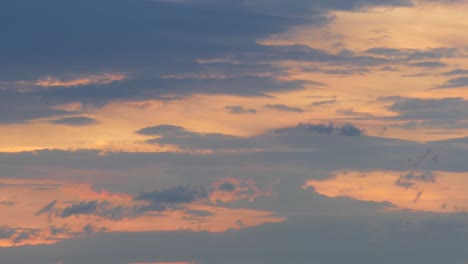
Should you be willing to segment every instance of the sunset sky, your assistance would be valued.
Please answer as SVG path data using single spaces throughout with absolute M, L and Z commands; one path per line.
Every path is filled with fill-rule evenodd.
M 0 0 L 0 264 L 396 264 L 468 264 L 468 0 Z

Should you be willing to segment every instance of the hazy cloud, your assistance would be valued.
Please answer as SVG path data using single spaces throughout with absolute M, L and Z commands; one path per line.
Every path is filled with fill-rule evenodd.
M 329 134 L 327 135 L 335 134 L 345 136 L 359 136 L 363 135 L 364 131 L 361 129 L 351 124 L 347 124 L 342 126 L 335 126 L 335 125 L 331 123 L 327 125 L 319 124 L 301 124 L 297 127 L 314 133 L 321 134 Z
M 98 121 L 95 119 L 87 117 L 81 116 L 77 116 L 79 117 L 68 117 L 54 120 L 50 121 L 50 123 L 58 125 L 77 126 L 86 126 L 98 124 Z
M 179 186 L 174 188 L 161 190 L 160 191 L 146 192 L 141 193 L 134 198 L 137 200 L 148 201 L 155 204 L 178 204 L 189 203 L 200 197 L 198 192 L 188 188 L 188 187 Z
M 265 108 L 270 109 L 287 112 L 293 112 L 300 113 L 304 112 L 304 110 L 300 108 L 294 107 L 289 106 L 281 104 L 268 104 L 264 106 Z
M 467 86 L 468 86 L 468 77 L 459 77 L 451 79 L 440 85 L 434 87 L 434 89 L 440 89 L 459 88 L 463 88 Z
M 228 112 L 235 114 L 252 114 L 257 113 L 257 110 L 250 108 L 245 108 L 242 106 L 226 106 L 225 109 L 229 111 Z

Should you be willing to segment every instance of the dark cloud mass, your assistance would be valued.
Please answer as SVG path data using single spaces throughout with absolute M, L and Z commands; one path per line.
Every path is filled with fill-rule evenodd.
M 345 136 L 361 136 L 364 132 L 363 130 L 351 124 L 347 124 L 340 127 L 330 123 L 329 125 L 317 124 L 319 125 L 311 124 L 301 124 L 297 127 L 314 133 L 321 134 L 325 134 L 329 135 L 334 134 Z
M 84 240 L 72 240 L 56 245 L 46 245 L 35 248 L 0 248 L 1 256 L 12 264 L 33 263 L 43 264 L 56 262 L 60 260 L 72 264 L 88 263 L 115 264 L 189 261 L 194 258 L 201 263 L 209 264 L 224 263 L 228 264 L 243 263 L 266 263 L 279 264 L 287 262 L 294 256 L 295 263 L 300 264 L 316 263 L 339 264 L 352 260 L 362 263 L 378 263 L 388 264 L 405 262 L 435 264 L 447 261 L 451 263 L 463 263 L 468 257 L 464 247 L 468 243 L 467 238 L 466 222 L 461 215 L 453 216 L 418 214 L 412 217 L 406 213 L 380 215 L 364 215 L 355 217 L 343 216 L 339 218 L 319 217 L 296 217 L 285 223 L 270 224 L 238 231 L 230 231 L 220 234 L 180 231 L 174 232 L 136 233 L 103 233 Z M 63 247 L 78 252 L 85 251 L 87 255 L 69 254 L 60 251 Z
M 456 78 L 450 79 L 448 80 L 444 83 L 435 87 L 434 89 L 440 89 L 459 88 L 464 88 L 468 86 L 468 77 L 458 77 Z
M 262 46 L 256 42 L 273 34 L 283 32 L 292 26 L 310 24 L 320 25 L 329 22 L 328 11 L 333 10 L 351 10 L 371 6 L 408 6 L 411 2 L 402 0 L 383 0 L 379 1 L 359 0 L 310 1 L 296 0 L 286 9 L 282 1 L 160 1 L 102 0 L 64 1 L 46 0 L 40 2 L 29 0 L 5 0 L 0 11 L 0 30 L 5 34 L 0 45 L 0 83 L 11 91 L 1 96 L 0 105 L 11 103 L 15 106 L 24 105 L 29 107 L 9 107 L 1 111 L 6 116 L 0 118 L 1 123 L 17 123 L 39 118 L 77 114 L 55 109 L 54 106 L 77 102 L 98 107 L 113 101 L 152 99 L 167 100 L 167 95 L 187 96 L 195 93 L 218 94 L 255 95 L 260 96 L 270 91 L 281 91 L 302 88 L 304 84 L 319 84 L 312 82 L 290 81 L 280 80 L 275 77 L 285 73 L 281 68 L 264 62 L 283 60 L 322 61 L 339 64 L 372 65 L 386 62 L 386 60 L 344 52 L 337 55 L 299 45 L 283 46 Z M 36 81 L 47 76 L 84 76 L 104 73 L 121 72 L 130 73 L 130 77 L 125 80 L 107 83 L 92 83 L 49 89 L 37 86 Z M 213 68 L 210 63 L 199 63 L 200 59 L 215 60 L 221 58 L 231 58 Z M 222 80 L 196 77 L 209 74 L 227 75 Z M 17 92 L 14 87 L 20 84 L 30 89 L 28 93 Z M 234 113 L 246 112 L 236 108 L 228 110 Z M 66 123 L 76 125 L 83 122 L 75 120 Z M 41 98 L 36 104 L 27 103 Z M 193 77 L 179 78 L 184 75 Z M 35 48 L 30 48 L 32 42 Z
M 468 103 L 466 91 L 468 85 L 467 50 L 463 20 L 468 2 L 459 0 L 0 0 L 0 224 L 0 264 L 392 264 L 468 264 L 468 197 L 466 193 L 468 170 Z

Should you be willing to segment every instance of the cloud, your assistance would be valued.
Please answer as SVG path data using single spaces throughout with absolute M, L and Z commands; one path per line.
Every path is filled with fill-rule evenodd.
M 138 130 L 135 133 L 142 135 L 160 135 L 178 133 L 184 134 L 185 133 L 185 129 L 183 127 L 170 125 L 157 125 L 159 126 L 148 127 Z
M 418 49 L 402 49 L 382 47 L 374 47 L 376 48 L 371 48 L 365 51 L 365 53 L 382 56 L 395 60 L 395 62 L 412 62 L 412 66 L 421 67 L 438 67 L 442 65 L 439 61 L 435 61 L 444 58 L 453 58 L 458 56 L 460 52 L 457 48 L 448 48 L 444 47 L 440 48 Z
M 227 149 L 247 149 L 252 148 L 261 143 L 253 139 L 238 137 L 239 136 L 228 135 L 217 133 L 199 133 L 187 130 L 183 127 L 168 125 L 157 125 L 159 126 L 148 127 L 138 130 L 135 133 L 149 136 L 154 135 L 160 137 L 146 140 L 145 142 L 149 144 L 174 145 L 184 149 L 210 149 L 214 150 Z
M 92 216 L 117 221 L 138 217 L 152 211 L 156 211 L 160 212 L 170 209 L 175 209 L 174 205 L 181 205 L 191 203 L 201 199 L 207 198 L 208 194 L 202 189 L 198 191 L 185 187 L 180 186 L 173 188 L 165 189 L 149 192 L 142 192 L 134 197 L 129 203 L 118 203 L 105 200 L 96 200 L 75 202 L 68 206 L 60 208 L 56 199 L 35 212 L 37 217 L 43 214 L 49 214 L 49 219 L 55 217 L 64 218 L 86 216 Z
M 300 124 L 297 128 L 303 129 L 307 131 L 319 134 L 325 134 L 329 135 L 334 134 L 345 136 L 359 136 L 363 135 L 364 131 L 361 129 L 351 124 L 346 124 L 340 127 L 341 126 L 335 126 L 334 124 L 330 123 L 329 125 L 317 124 L 318 125 L 312 124 Z
M 163 78 L 150 78 L 150 76 L 166 76 L 190 73 L 211 75 L 202 64 L 195 63 L 198 59 L 227 56 L 232 53 L 244 52 L 250 50 L 256 51 L 263 49 L 255 41 L 298 24 L 315 23 L 313 19 L 304 19 L 287 16 L 273 16 L 260 12 L 252 12 L 242 6 L 229 1 L 224 1 L 215 5 L 193 5 L 189 3 L 180 6 L 169 3 L 150 1 L 130 1 L 120 0 L 112 1 L 112 11 L 107 0 L 98 2 L 86 0 L 78 4 L 67 5 L 50 0 L 46 0 L 40 5 L 30 0 L 22 2 L 37 11 L 26 13 L 18 11 L 16 4 L 6 2 L 1 11 L 2 24 L 15 18 L 24 22 L 16 25 L 14 31 L 25 33 L 17 36 L 12 30 L 0 45 L 0 55 L 4 59 L 0 79 L 5 80 L 30 82 L 42 87 L 66 87 L 70 89 L 53 89 L 42 93 L 58 100 L 62 103 L 66 100 L 88 101 L 99 105 L 118 98 L 143 97 L 151 95 L 153 99 L 173 92 L 188 94 L 193 91 L 189 88 L 177 88 L 189 85 L 187 80 L 170 80 Z M 262 94 L 257 89 L 266 90 L 278 88 L 287 88 L 286 82 L 278 82 L 273 78 L 254 78 L 255 70 L 250 75 L 242 74 L 242 78 L 230 78 L 224 81 L 225 85 L 232 83 L 231 87 L 221 88 L 219 80 L 201 80 L 193 92 L 248 94 L 250 88 L 252 94 Z M 236 68 L 265 69 L 269 72 L 276 71 L 274 66 L 258 66 L 249 62 Z M 43 24 L 39 39 L 37 31 L 31 29 L 32 22 L 39 19 Z M 312 15 L 317 22 L 324 21 L 323 14 Z M 239 79 L 245 79 L 247 88 L 239 87 Z M 85 24 L 77 13 L 88 16 L 89 20 Z M 130 19 L 124 22 L 117 17 L 124 14 Z M 33 41 L 38 49 L 31 50 L 27 48 Z M 231 37 L 235 37 L 237 44 L 232 46 Z M 203 36 L 203 42 L 195 41 L 199 36 Z M 123 72 L 129 72 L 132 78 L 128 78 Z M 74 27 L 73 34 L 67 30 Z M 73 99 L 64 95 L 75 95 Z M 107 87 L 114 87 L 111 93 Z M 109 25 L 113 25 L 113 30 L 109 30 Z M 70 7 L 77 12 L 70 12 Z
M 82 202 L 75 204 L 72 205 L 68 207 L 64 208 L 60 214 L 61 217 L 65 218 L 76 215 L 86 215 L 93 214 L 97 211 L 98 207 L 98 201 L 91 201 L 89 202 Z
M 252 1 L 142 1 L 108 0 L 98 1 L 84 0 L 77 4 L 56 3 L 52 0 L 45 0 L 40 4 L 31 0 L 26 0 L 21 3 L 35 11 L 25 12 L 11 1 L 5 3 L 0 14 L 0 24 L 8 24 L 14 20 L 23 21 L 15 24 L 12 30 L 5 31 L 4 41 L 0 45 L 0 55 L 3 59 L 0 65 L 0 80 L 10 84 L 26 86 L 21 88 L 9 87 L 11 94 L 7 96 L 0 95 L 0 104 L 12 103 L 6 110 L 1 109 L 5 116 L 0 118 L 0 122 L 7 123 L 25 122 L 31 119 L 72 114 L 56 108 L 67 103 L 78 103 L 100 107 L 113 101 L 132 100 L 169 100 L 197 94 L 226 94 L 248 96 L 265 96 L 270 92 L 302 89 L 306 85 L 323 85 L 319 82 L 279 78 L 286 74 L 285 68 L 272 63 L 277 61 L 292 60 L 325 62 L 338 65 L 376 65 L 387 63 L 385 59 L 359 55 L 348 51 L 332 54 L 302 45 L 264 46 L 257 41 L 299 25 L 322 25 L 332 20 L 329 11 L 334 10 L 352 10 L 372 6 L 408 6 L 411 1 L 397 0 L 383 0 L 379 1 L 361 0 L 345 1 L 341 0 L 314 2 L 297 0 L 289 7 L 285 8 L 282 1 Z M 19 106 L 34 106 L 26 101 L 36 100 L 37 106 L 26 112 Z M 347 69 L 330 70 L 329 74 L 346 74 Z M 40 32 L 34 29 L 36 25 L 31 21 L 42 21 Z M 184 78 L 165 78 L 168 76 L 187 76 Z M 35 49 L 30 49 L 30 43 L 35 43 Z M 85 22 L 81 21 L 83 16 L 89 19 Z M 129 18 L 123 22 L 122 16 Z M 18 90 L 28 90 L 27 94 Z
M 468 77 L 458 77 L 456 78 L 450 79 L 444 83 L 440 85 L 434 87 L 433 89 L 440 89 L 459 88 L 463 88 L 468 86 Z
M 300 113 L 304 112 L 304 110 L 300 108 L 287 106 L 288 105 L 278 104 L 268 104 L 264 106 L 265 108 L 270 109 L 287 112 L 293 112 Z
M 16 233 L 16 236 L 12 237 L 12 242 L 15 244 L 17 244 L 30 239 L 39 235 L 39 230 L 31 229 L 22 229 L 21 231 Z
M 127 78 L 127 76 L 123 74 L 119 74 L 103 73 L 105 74 L 87 76 L 80 78 L 75 79 L 63 80 L 49 76 L 38 80 L 33 84 L 42 87 L 73 87 L 93 84 L 100 85 L 110 83 L 116 81 L 120 81 Z
M 2 226 L 4 227 L 0 227 L 0 240 L 7 240 L 11 241 L 12 244 L 19 244 L 24 241 L 33 238 L 37 238 L 39 235 L 39 230 L 37 229 L 23 228 L 13 228 Z
M 50 213 L 54 211 L 54 208 L 57 203 L 57 200 L 55 200 L 44 206 L 44 207 L 37 211 L 35 215 L 38 216 L 43 215 L 41 214 L 46 214 Z
M 257 110 L 250 108 L 245 108 L 242 106 L 226 106 L 225 109 L 229 112 L 233 114 L 252 114 L 257 113 Z
M 58 125 L 75 126 L 86 126 L 98 124 L 99 122 L 95 119 L 83 116 L 78 116 L 76 117 L 67 117 L 50 121 L 50 123 Z
M 64 263 L 77 264 L 88 262 L 104 264 L 125 263 L 178 262 L 195 258 L 200 263 L 209 264 L 264 263 L 279 264 L 287 262 L 293 254 L 296 264 L 319 263 L 340 264 L 352 259 L 358 259 L 363 263 L 377 263 L 388 264 L 405 262 L 435 264 L 446 262 L 455 263 L 464 263 L 468 258 L 468 254 L 463 246 L 448 247 L 447 245 L 464 245 L 468 243 L 466 221 L 463 215 L 413 214 L 406 212 L 390 213 L 354 216 L 344 215 L 338 217 L 316 216 L 297 216 L 284 223 L 269 224 L 237 231 L 229 231 L 222 234 L 214 234 L 206 232 L 188 232 L 183 230 L 174 232 L 132 233 L 102 233 L 89 238 L 68 240 L 56 245 L 34 247 L 5 248 L 0 250 L 0 259 L 6 263 L 16 264 L 29 263 L 45 264 L 54 262 L 49 260 L 63 260 Z M 64 247 L 74 252 L 86 252 L 86 256 L 62 253 Z M 103 252 L 112 252 L 112 254 L 103 254 Z M 213 247 L 218 250 L 213 254 Z M 268 255 L 263 252 L 273 252 Z
M 384 102 L 392 102 L 387 107 L 388 110 L 398 113 L 398 116 L 388 118 L 395 120 L 406 120 L 411 121 L 402 125 L 400 124 L 401 127 L 413 128 L 418 126 L 427 127 L 449 128 L 466 127 L 467 117 L 465 113 L 468 111 L 468 101 L 458 97 L 436 98 L 432 99 L 414 98 L 396 96 L 394 97 L 379 98 L 379 101 Z
M 16 204 L 16 202 L 10 201 L 0 201 L 0 205 L 7 206 L 12 206 Z
M 221 183 L 218 187 L 219 190 L 224 191 L 231 192 L 235 190 L 236 189 L 236 185 L 232 184 L 234 183 L 228 182 L 225 182 Z
M 440 61 L 425 61 L 421 62 L 418 62 L 410 63 L 409 66 L 425 68 L 439 68 L 448 66 L 447 64 L 439 62 Z
M 325 105 L 334 104 L 338 101 L 336 100 L 322 100 L 324 101 L 319 101 L 311 103 L 312 106 L 321 106 Z
M 463 120 L 465 116 L 466 111 L 468 111 L 468 101 L 466 101 L 462 98 L 458 97 L 452 97 L 429 99 L 394 96 L 395 97 L 387 97 L 378 99 L 382 102 L 392 102 L 386 109 L 399 113 L 397 119 L 406 120 L 437 120 L 444 121 L 456 119 Z
M 167 209 L 166 205 L 157 207 L 155 206 L 140 205 L 136 204 L 132 205 L 117 204 L 105 200 L 103 201 L 93 200 L 91 201 L 84 201 L 76 202 L 71 205 L 61 209 L 56 209 L 52 216 L 63 218 L 68 218 L 73 216 L 77 217 L 84 216 L 91 216 L 116 221 L 133 218 L 143 215 L 148 212 L 153 211 L 163 211 Z
M 32 96 L 28 93 L 24 93 L 0 89 L 0 124 L 4 124 L 25 123 L 31 120 L 41 118 L 78 114 L 80 112 L 74 111 L 69 111 L 53 107 L 47 104 L 45 98 Z
M 462 75 L 468 75 L 468 70 L 466 69 L 454 69 L 454 70 L 446 72 L 444 72 L 441 74 L 445 76 Z
M 147 201 L 153 204 L 180 204 L 189 203 L 194 201 L 199 198 L 205 196 L 187 187 L 178 186 L 174 188 L 161 190 L 160 191 L 146 192 L 141 193 L 135 197 L 136 200 Z
M 7 228 L 3 227 L 4 228 L 0 228 L 0 239 L 11 238 L 16 232 L 16 230 L 11 228 Z
M 413 187 L 416 184 L 413 182 L 420 182 L 435 183 L 437 178 L 437 177 L 433 172 L 429 171 L 419 172 L 411 171 L 406 174 L 402 175 L 401 175 L 395 183 L 396 186 L 407 188 Z

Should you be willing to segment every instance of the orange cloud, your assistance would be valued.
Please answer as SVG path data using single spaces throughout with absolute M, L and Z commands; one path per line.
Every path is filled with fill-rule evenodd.
M 98 232 L 132 232 L 185 230 L 198 231 L 223 232 L 229 229 L 238 229 L 263 224 L 269 222 L 282 222 L 284 218 L 275 216 L 272 212 L 238 208 L 227 208 L 210 204 L 208 200 L 204 199 L 168 208 L 162 211 L 150 209 L 138 210 L 148 205 L 146 201 L 140 201 L 127 194 L 116 193 L 107 191 L 95 191 L 89 183 L 79 183 L 49 180 L 15 179 L 0 179 L 0 198 L 2 210 L 0 217 L 0 247 L 45 244 L 51 244 L 64 239 L 89 235 Z
M 313 187 L 316 192 L 330 197 L 337 197 L 344 196 L 363 201 L 384 202 L 389 202 L 400 209 L 408 209 L 416 211 L 422 211 L 448 213 L 457 212 L 468 212 L 468 195 L 466 191 L 468 187 L 468 173 L 464 173 L 444 172 L 440 171 L 434 172 L 412 172 L 406 171 L 402 172 L 388 171 L 338 171 L 333 174 L 333 177 L 325 180 L 311 180 L 306 183 L 303 188 Z
M 70 87 L 86 85 L 95 84 L 102 85 L 100 84 L 105 84 L 126 79 L 128 76 L 124 74 L 120 73 L 105 73 L 103 74 L 86 76 L 76 79 L 64 80 L 50 76 L 40 79 L 33 84 L 43 87 Z

